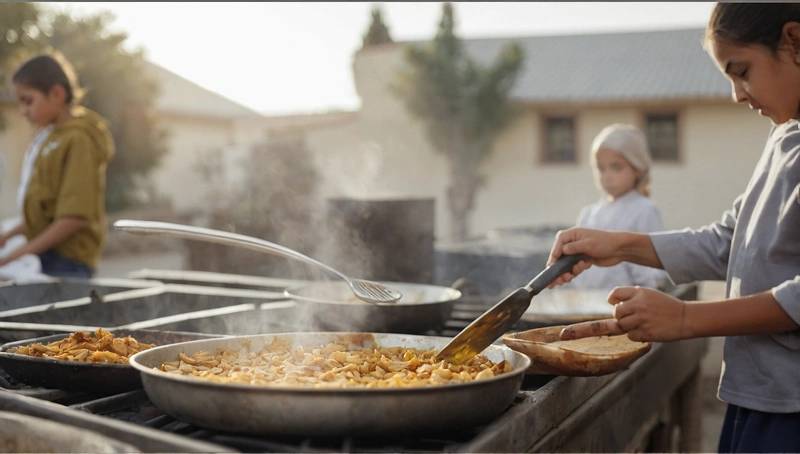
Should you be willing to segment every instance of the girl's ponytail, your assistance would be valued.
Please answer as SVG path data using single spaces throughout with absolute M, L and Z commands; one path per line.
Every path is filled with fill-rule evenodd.
M 775 52 L 780 42 L 783 26 L 786 22 L 795 21 L 800 22 L 800 3 L 733 3 L 719 2 L 713 7 L 705 33 L 705 43 L 707 47 L 711 41 L 721 40 L 740 45 L 761 44 Z
M 12 83 L 25 85 L 45 93 L 49 92 L 52 87 L 60 85 L 64 88 L 66 95 L 65 100 L 68 105 L 79 103 L 84 93 L 78 83 L 77 76 L 71 64 L 58 51 L 53 53 L 36 56 L 23 63 L 15 72 L 12 77 Z

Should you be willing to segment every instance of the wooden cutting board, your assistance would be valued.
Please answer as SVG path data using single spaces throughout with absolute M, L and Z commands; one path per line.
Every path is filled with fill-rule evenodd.
M 626 335 L 612 336 L 596 336 L 562 342 L 559 337 L 561 329 L 566 326 L 553 326 L 514 333 L 510 333 L 502 337 L 503 342 L 512 349 L 526 354 L 533 362 L 526 373 L 537 374 L 579 376 L 605 375 L 627 368 L 631 363 L 649 351 L 651 347 L 650 343 L 631 341 Z

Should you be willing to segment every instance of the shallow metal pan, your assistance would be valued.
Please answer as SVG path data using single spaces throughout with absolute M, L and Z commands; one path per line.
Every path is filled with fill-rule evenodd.
M 441 329 L 451 313 L 454 304 L 461 296 L 461 292 L 455 289 L 441 286 L 395 282 L 380 282 L 403 293 L 403 297 L 396 303 L 369 304 L 356 299 L 344 282 L 312 282 L 314 283 L 284 290 L 285 295 L 297 303 L 300 320 L 297 320 L 296 326 L 306 326 L 316 330 L 422 334 L 429 331 Z
M 163 362 L 175 360 L 181 352 L 191 355 L 199 351 L 258 349 L 277 338 L 287 340 L 294 346 L 309 346 L 355 338 L 388 347 L 399 346 L 422 349 L 440 349 L 451 339 L 444 337 L 375 333 L 312 333 L 302 332 L 233 337 L 190 342 L 155 348 L 135 354 L 130 360 L 132 366 L 141 371 L 144 388 L 152 402 L 162 410 L 177 418 L 203 427 L 254 434 L 276 434 L 318 436 L 368 436 L 450 432 L 464 429 L 489 422 L 508 407 L 517 395 L 530 360 L 523 354 L 499 345 L 492 345 L 483 352 L 491 361 L 508 361 L 512 367 L 511 372 L 489 379 L 462 384 L 412 388 L 380 389 L 327 389 L 276 387 L 215 383 L 197 378 L 166 373 L 157 369 Z
M 127 364 L 89 363 L 28 356 L 9 352 L 9 349 L 34 343 L 49 343 L 68 337 L 68 333 L 48 336 L 7 343 L 0 347 L 0 367 L 13 378 L 28 385 L 50 388 L 89 392 L 99 394 L 108 394 L 122 392 L 141 387 L 140 373 Z M 160 346 L 200 339 L 212 339 L 220 336 L 192 333 L 143 330 L 110 330 L 116 336 L 133 336 L 137 341 L 156 344 Z

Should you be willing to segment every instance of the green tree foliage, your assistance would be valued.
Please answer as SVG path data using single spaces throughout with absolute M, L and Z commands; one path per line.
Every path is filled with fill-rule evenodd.
M 44 51 L 58 50 L 72 63 L 86 92 L 83 104 L 101 114 L 109 121 L 115 141 L 116 153 L 109 165 L 107 177 L 107 205 L 111 212 L 135 203 L 144 192 L 145 176 L 154 168 L 165 151 L 165 133 L 158 127 L 153 110 L 157 94 L 157 85 L 145 72 L 145 62 L 142 50 L 130 51 L 123 48 L 128 35 L 109 31 L 109 24 L 114 17 L 107 13 L 77 18 L 65 13 L 55 13 L 34 3 L 0 3 L 0 57 L 0 67 L 6 75 L 24 59 Z
M 22 52 L 28 49 L 35 49 L 40 45 L 37 39 L 41 35 L 38 25 L 38 10 L 35 4 L 27 3 L 0 3 L 0 82 L 0 97 L 2 99 L 6 81 L 9 77 L 10 72 Z M 4 117 L 0 115 L 0 131 L 5 127 Z
M 423 121 L 427 137 L 436 150 L 446 155 L 449 166 L 449 179 L 447 191 L 448 208 L 451 218 L 451 240 L 464 240 L 468 235 L 468 217 L 473 208 L 475 196 L 483 181 L 479 171 L 480 163 L 490 152 L 495 138 L 512 119 L 516 111 L 510 103 L 509 93 L 523 65 L 523 52 L 515 42 L 505 46 L 489 67 L 482 67 L 468 56 L 461 41 L 454 33 L 455 24 L 452 5 L 445 2 L 437 33 L 433 41 L 423 46 L 411 45 L 405 50 L 409 69 L 399 74 L 395 89 L 404 100 L 409 111 Z
M 383 20 L 382 13 L 380 7 L 374 4 L 371 10 L 371 22 L 369 27 L 362 40 L 362 48 L 389 43 L 393 42 L 388 29 Z
M 129 51 L 123 48 L 127 34 L 108 31 L 108 25 L 113 18 L 110 14 L 101 14 L 80 18 L 61 13 L 53 16 L 47 41 L 52 48 L 61 51 L 74 66 L 86 93 L 83 104 L 101 114 L 109 121 L 115 141 L 116 153 L 108 167 L 107 204 L 110 211 L 121 209 L 136 203 L 145 183 L 144 177 L 156 166 L 166 150 L 164 133 L 157 125 L 153 110 L 158 92 L 156 83 L 146 76 L 144 55 L 141 50 Z
M 3 69 L 3 73 L 7 73 L 9 61 L 13 59 L 21 49 L 28 48 L 35 46 L 40 35 L 38 20 L 39 13 L 36 5 L 31 3 L 21 3 L 11 2 L 9 3 L 0 3 L 0 65 Z

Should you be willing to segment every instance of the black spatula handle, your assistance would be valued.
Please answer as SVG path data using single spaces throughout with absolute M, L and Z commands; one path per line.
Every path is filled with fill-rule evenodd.
M 532 296 L 537 295 L 561 275 L 571 270 L 576 264 L 582 260 L 589 260 L 588 256 L 580 254 L 578 255 L 564 255 L 558 259 L 555 263 L 545 269 L 535 277 L 527 284 L 526 289 L 530 290 Z

